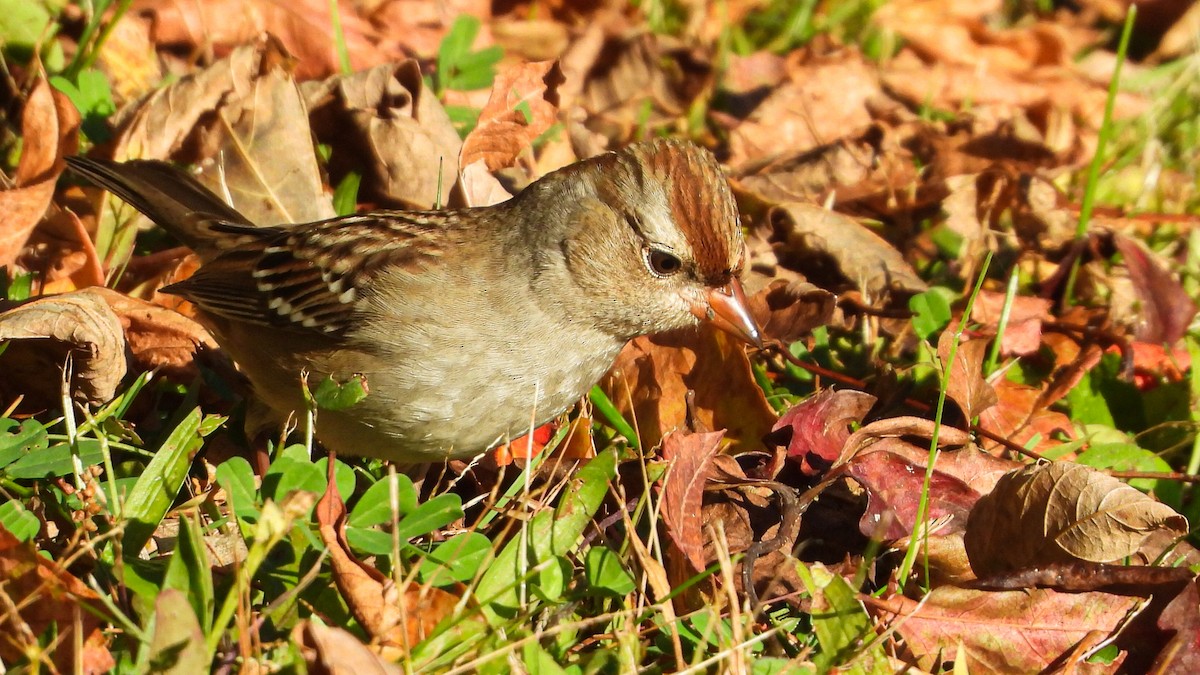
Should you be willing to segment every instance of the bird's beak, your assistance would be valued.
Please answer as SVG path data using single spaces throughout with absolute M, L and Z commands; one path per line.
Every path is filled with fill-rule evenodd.
M 749 311 L 747 301 L 740 282 L 735 278 L 723 287 L 710 289 L 705 298 L 706 302 L 698 302 L 693 305 L 691 310 L 694 315 L 731 334 L 756 346 L 761 348 L 763 344 L 759 328 Z

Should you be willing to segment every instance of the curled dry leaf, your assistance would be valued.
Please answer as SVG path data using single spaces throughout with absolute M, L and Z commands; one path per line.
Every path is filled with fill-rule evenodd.
M 719 450 L 723 432 L 689 433 L 680 429 L 665 435 L 662 444 L 662 457 L 670 463 L 662 486 L 661 513 L 667 534 L 691 567 L 690 575 L 704 570 L 706 566 L 703 531 L 703 496 L 709 472 L 709 465 Z
M 57 179 L 65 166 L 62 156 L 76 153 L 78 145 L 79 114 L 64 94 L 51 87 L 46 80 L 39 80 L 32 89 L 22 111 L 21 128 L 23 147 L 15 176 L 13 189 L 0 191 L 0 267 L 13 263 L 50 204 Z
M 810 333 L 813 329 L 828 324 L 832 321 L 836 307 L 836 297 L 831 293 L 806 282 L 777 279 L 749 298 L 749 309 L 766 338 L 778 340 L 787 345 Z
M 743 345 L 735 339 L 713 329 L 702 327 L 698 330 L 639 337 L 625 346 L 603 384 L 609 396 L 621 409 L 626 418 L 633 420 L 641 436 L 642 447 L 653 448 L 671 430 L 684 427 L 688 421 L 686 398 L 689 390 L 695 392 L 695 422 L 709 430 L 723 430 L 734 452 L 761 449 L 761 439 L 776 421 L 776 416 L 754 379 Z
M 302 84 L 314 131 L 320 141 L 334 145 L 335 151 L 330 160 L 330 171 L 336 177 L 355 171 L 364 176 L 359 198 L 425 209 L 431 208 L 454 186 L 459 170 L 458 159 L 462 143 L 448 116 L 432 91 L 426 89 L 418 62 L 410 59 L 397 64 L 386 64 L 365 71 Z
M 59 399 L 59 374 L 68 354 L 73 358 L 72 391 L 86 403 L 97 404 L 110 400 L 131 364 L 138 371 L 161 370 L 170 375 L 189 379 L 195 375 L 194 359 L 199 349 L 217 349 L 217 344 L 205 329 L 192 320 L 171 310 L 101 287 L 92 288 L 34 300 L 0 314 L 0 340 L 14 340 L 0 357 L 0 368 L 12 377 L 0 382 L 0 392 L 7 397 L 27 393 L 38 406 Z M 8 391 L 7 382 L 20 383 L 21 390 Z
M 6 388 L 11 384 L 17 385 L 18 391 L 5 391 L 5 397 L 28 393 L 39 402 L 57 400 L 62 368 L 68 356 L 72 359 L 71 392 L 88 404 L 99 404 L 111 399 L 126 371 L 126 343 L 120 320 L 101 296 L 89 290 L 37 299 L 0 314 L 0 341 L 13 340 L 0 358 L 0 368 L 6 375 L 0 386 Z
M 1134 240 L 1117 233 L 1113 241 L 1123 257 L 1140 306 L 1140 319 L 1135 327 L 1135 336 L 1141 342 L 1172 345 L 1182 338 L 1197 312 L 1197 305 L 1159 257 Z
M 309 620 L 304 620 L 295 626 L 291 634 L 294 643 L 299 646 L 310 671 L 340 675 L 400 675 L 405 672 L 400 667 L 383 659 L 346 630 L 335 626 L 328 626 Z
M 242 101 L 247 92 L 252 92 L 261 76 L 285 65 L 288 56 L 282 45 L 275 39 L 266 36 L 233 51 L 207 68 L 184 77 L 135 104 L 121 109 L 112 120 L 119 130 L 112 156 L 118 160 L 138 158 L 167 159 L 185 147 L 201 142 L 219 122 L 221 116 L 217 114 L 226 104 L 226 100 Z M 183 157 L 188 161 L 194 161 L 196 157 Z M 243 107 L 235 104 L 234 111 Z
M 125 295 L 107 288 L 95 287 L 85 291 L 104 300 L 116 315 L 124 332 L 126 343 L 134 368 L 140 371 L 161 370 L 167 374 L 190 378 L 195 375 L 195 357 L 199 350 L 215 350 L 220 347 L 206 329 L 195 321 L 173 310 Z
M 458 184 L 467 207 L 478 207 L 496 204 L 511 199 L 513 195 L 509 193 L 497 178 L 488 169 L 483 160 L 480 159 L 464 166 Z
M 780 254 L 781 264 L 797 268 L 823 287 L 833 289 L 846 284 L 863 292 L 871 303 L 900 294 L 914 294 L 926 290 L 927 286 L 893 246 L 853 218 L 811 204 L 789 202 L 770 209 L 768 216 L 775 233 L 771 238 L 783 243 L 788 255 Z
M 747 163 L 741 170 L 733 186 L 740 196 L 769 205 L 791 202 L 823 202 L 823 198 L 832 190 L 866 183 L 877 175 L 874 169 L 881 159 L 876 134 L 869 133 L 861 137 L 845 138 L 803 153 L 781 157 L 767 163 Z
M 54 623 L 58 637 L 50 654 L 59 672 L 108 673 L 115 665 L 102 629 L 104 611 L 95 592 L 56 563 L 39 555 L 32 545 L 20 542 L 7 530 L 0 526 L 0 575 L 8 609 L 0 615 L 0 629 L 5 637 L 0 643 L 0 663 L 13 664 L 45 647 L 38 642 Z M 73 653 L 77 642 L 82 645 L 81 653 Z M 82 631 L 82 635 L 75 634 L 76 627 Z
M 868 505 L 859 527 L 865 536 L 893 540 L 913 535 L 917 524 L 916 517 L 919 503 L 922 499 L 928 448 L 920 448 L 900 439 L 885 439 L 874 445 L 870 451 L 857 456 L 846 465 L 848 473 L 867 490 Z M 939 535 L 961 534 L 966 527 L 967 517 L 980 495 L 962 479 L 944 471 L 938 471 L 936 467 L 930 478 L 926 516 L 930 522 L 939 523 L 933 533 Z M 924 461 L 915 458 L 922 452 L 927 455 Z
M 992 492 L 980 499 L 972 511 L 965 535 L 968 556 L 978 576 L 985 577 L 1050 563 L 1080 561 L 1107 563 L 1136 555 L 1145 540 L 1155 531 L 1163 529 L 1183 534 L 1189 530 L 1186 519 L 1168 507 L 1120 481 L 1087 466 L 1065 462 L 1052 463 L 1027 466 L 1002 478 Z
M 491 172 L 512 166 L 520 153 L 530 146 L 534 140 L 550 128 L 556 122 L 558 101 L 557 88 L 563 81 L 563 74 L 556 61 L 543 61 L 515 65 L 496 76 L 488 102 L 481 111 L 476 127 L 464 139 L 460 153 L 459 166 L 468 166 L 481 159 Z
M 215 145 L 215 162 L 203 164 L 199 179 L 217 194 L 222 195 L 251 222 L 265 225 L 316 221 L 336 216 L 330 197 L 325 194 L 304 100 L 286 62 L 264 59 L 261 69 L 255 75 L 253 83 L 240 83 L 222 102 L 216 113 L 220 120 L 219 131 L 210 141 Z
M 954 352 L 954 358 L 950 366 L 946 395 L 952 401 L 962 410 L 965 420 L 972 420 L 983 411 L 997 403 L 996 392 L 983 376 L 983 363 L 989 347 L 988 341 L 982 338 L 959 342 Z M 949 362 L 955 339 L 954 330 L 944 330 L 939 338 L 938 345 L 938 354 L 943 364 Z
M 851 433 L 848 426 L 860 423 L 877 400 L 873 395 L 851 390 L 832 390 L 826 389 L 793 407 L 781 416 L 772 429 L 767 439 L 768 444 L 785 446 L 788 459 L 798 464 L 805 475 L 816 476 L 824 474 L 840 456 Z
M 316 512 L 320 537 L 327 547 L 334 581 L 350 611 L 364 630 L 375 640 L 390 648 L 406 649 L 430 636 L 439 622 L 454 611 L 459 599 L 443 589 L 412 584 L 400 589 L 385 575 L 355 558 L 345 540 L 345 506 L 334 481 L 330 480 L 329 487 L 318 503 Z

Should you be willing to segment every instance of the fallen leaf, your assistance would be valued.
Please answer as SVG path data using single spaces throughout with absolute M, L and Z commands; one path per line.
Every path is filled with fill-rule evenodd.
M 96 593 L 53 561 L 39 555 L 31 544 L 20 542 L 7 530 L 0 526 L 0 582 L 8 609 L 0 617 L 0 626 L 6 638 L 0 641 L 0 660 L 7 664 L 14 664 L 26 655 L 23 646 L 36 651 L 40 640 L 53 625 L 58 639 L 50 652 L 59 672 L 65 672 L 102 673 L 109 672 L 116 664 L 103 633 L 105 611 Z M 83 649 L 76 654 L 75 646 L 78 641 Z M 83 635 L 74 633 L 78 628 Z
M 558 111 L 557 87 L 563 82 L 563 74 L 556 61 L 543 61 L 522 64 L 508 68 L 497 76 L 492 86 L 490 97 L 480 114 L 477 124 L 463 141 L 459 162 L 460 166 L 468 166 L 477 161 L 483 161 L 489 171 L 495 171 L 512 166 L 518 156 L 555 123 Z
M 950 373 L 947 380 L 946 397 L 957 405 L 963 413 L 965 420 L 972 420 L 997 402 L 996 392 L 983 376 L 983 363 L 989 348 L 988 339 L 973 339 L 959 342 L 954 350 L 954 360 L 950 362 L 951 351 L 957 338 L 954 330 L 944 330 L 939 338 L 938 345 L 938 355 L 944 365 L 949 362 Z
M 789 59 L 787 80 L 775 88 L 730 135 L 730 166 L 739 167 L 783 154 L 804 152 L 841 139 L 849 134 L 857 134 L 873 122 L 866 101 L 881 93 L 875 66 L 869 64 L 858 50 L 845 49 L 817 55 L 810 51 L 807 58 Z
M 419 64 L 413 59 L 395 64 L 388 64 L 357 73 L 302 85 L 313 129 L 318 139 L 335 147 L 328 169 L 336 180 L 352 171 L 360 173 L 363 179 L 359 199 L 423 209 L 442 203 L 457 179 L 462 142 L 434 93 L 425 86 Z
M 991 332 L 996 333 L 1006 304 L 1008 304 L 1008 317 L 1001 340 L 1000 353 L 1006 356 L 1014 355 L 1023 356 L 1035 353 L 1041 347 L 1042 323 L 1044 319 L 1050 318 L 1052 303 L 1047 299 L 1018 295 L 1014 295 L 1010 304 L 1005 294 L 989 291 L 981 291 L 975 300 L 970 319 L 981 324 Z
M 17 391 L 7 391 L 6 396 L 30 394 L 39 401 L 58 401 L 62 368 L 69 355 L 72 361 L 71 392 L 86 403 L 96 405 L 111 399 L 127 370 L 126 343 L 120 320 L 101 296 L 90 289 L 34 300 L 0 313 L 0 341 L 12 340 L 0 358 L 6 376 L 0 385 L 18 385 Z
M 383 659 L 346 630 L 335 626 L 327 626 L 311 620 L 303 620 L 293 628 L 291 635 L 294 644 L 300 648 L 310 672 L 320 672 L 332 675 L 400 675 L 405 672 L 398 666 Z
M 1174 634 L 1159 653 L 1150 672 L 1182 674 L 1200 672 L 1200 589 L 1197 581 L 1192 580 L 1164 609 L 1156 622 L 1159 629 Z
M 805 282 L 777 279 L 749 298 L 749 309 L 765 338 L 778 340 L 787 346 L 816 329 L 832 321 L 836 307 L 836 297 L 830 292 Z
M 918 601 L 897 594 L 867 606 L 877 617 L 890 619 L 921 667 L 927 670 L 940 670 L 940 661 L 947 658 L 946 645 L 962 645 L 966 661 L 964 665 L 970 672 L 1019 673 L 1041 672 L 1055 664 L 1078 643 L 1095 630 L 1102 636 L 1112 635 L 1138 602 L 1138 598 L 1096 592 L 1062 593 L 1040 588 L 1016 591 L 990 592 L 944 586 L 934 589 Z
M 22 151 L 11 189 L 0 191 L 0 267 L 12 264 L 49 207 L 57 179 L 65 167 L 64 156 L 76 153 L 78 145 L 79 114 L 64 94 L 51 87 L 46 80 L 40 79 L 32 88 L 22 110 L 21 125 Z
M 387 646 L 406 650 L 430 636 L 440 621 L 454 611 L 460 598 L 440 588 L 411 584 L 405 588 L 398 588 L 392 580 L 377 570 L 354 558 L 344 538 L 346 509 L 334 481 L 329 481 L 329 487 L 316 506 L 320 537 L 327 547 L 334 581 L 349 609 L 360 625 L 371 637 Z
M 809 476 L 823 476 L 840 456 L 851 433 L 849 426 L 860 423 L 876 401 L 875 397 L 865 393 L 851 390 L 832 390 L 826 389 L 794 406 L 782 415 L 772 428 L 767 440 L 768 444 L 785 446 L 788 459 L 800 465 L 801 472 Z
M 180 379 L 192 379 L 197 373 L 194 361 L 198 351 L 220 349 L 215 340 L 203 326 L 178 312 L 101 287 L 87 290 L 105 301 L 120 321 L 134 369 L 138 371 L 163 371 Z
M 1184 535 L 1188 529 L 1186 519 L 1168 507 L 1116 479 L 1084 465 L 1062 462 L 1054 462 L 1020 468 L 999 481 L 992 492 L 980 499 L 972 511 L 965 535 L 966 549 L 977 575 L 982 578 L 1053 562 L 1086 561 L 1106 564 L 1135 555 L 1151 532 L 1164 528 Z
M 1190 295 L 1172 275 L 1162 260 L 1134 240 L 1119 234 L 1114 234 L 1114 243 L 1122 255 L 1140 304 L 1140 321 L 1134 330 L 1137 339 L 1144 342 L 1173 345 L 1183 337 L 1197 312 L 1197 307 Z
M 331 4 L 323 0 L 298 0 L 292 3 L 279 3 L 268 0 L 208 0 L 196 3 L 168 3 L 140 0 L 133 11 L 149 13 L 154 18 L 153 33 L 157 44 L 186 46 L 193 49 L 213 49 L 223 52 L 252 41 L 264 34 L 274 35 L 298 60 L 297 75 L 304 79 L 328 76 L 341 70 L 337 44 L 345 47 L 353 70 L 373 67 L 399 55 L 398 50 L 381 49 L 378 33 L 367 20 L 360 16 L 351 3 L 337 3 L 338 21 L 331 21 Z
M 661 513 L 666 533 L 693 569 L 689 575 L 705 570 L 707 562 L 705 558 L 702 514 L 703 498 L 708 475 L 708 465 L 719 450 L 723 432 L 693 433 L 677 430 L 666 435 L 662 442 L 662 457 L 670 464 L 662 486 Z
M 914 294 L 926 290 L 927 286 L 893 246 L 852 218 L 814 205 L 791 202 L 772 208 L 768 215 L 778 239 L 783 240 L 793 265 L 825 289 L 836 290 L 840 285 L 834 279 L 840 277 L 852 287 L 861 290 L 872 304 L 898 294 Z
M 638 337 L 625 346 L 603 383 L 608 394 L 627 418 L 633 421 L 640 434 L 642 447 L 653 448 L 672 430 L 686 427 L 687 418 L 687 392 L 694 391 L 696 421 L 709 430 L 725 430 L 725 437 L 734 451 L 761 448 L 761 439 L 776 421 L 776 416 L 755 381 L 742 343 L 714 329 L 703 327 L 696 330 Z

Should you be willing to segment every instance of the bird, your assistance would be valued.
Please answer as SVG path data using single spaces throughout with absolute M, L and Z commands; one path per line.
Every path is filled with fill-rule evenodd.
M 370 394 L 352 407 L 317 411 L 315 434 L 322 445 L 338 454 L 382 458 L 406 465 L 475 456 L 552 419 L 581 399 L 606 372 L 625 343 L 635 337 L 710 324 L 752 344 L 763 344 L 739 279 L 747 258 L 736 202 L 717 159 L 708 151 L 688 141 L 658 138 L 580 161 L 540 177 L 508 201 L 485 207 L 436 210 L 378 210 L 307 223 L 255 224 L 180 168 L 158 160 L 113 161 L 77 156 L 66 158 L 72 171 L 130 204 L 195 252 L 202 263 L 191 277 L 161 289 L 192 302 L 199 318 L 248 379 L 254 396 L 280 419 L 307 410 L 301 380 L 364 378 Z

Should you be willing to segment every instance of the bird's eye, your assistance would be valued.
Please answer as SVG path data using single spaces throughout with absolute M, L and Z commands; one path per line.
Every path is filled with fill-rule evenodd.
M 651 272 L 660 277 L 665 277 L 673 275 L 681 270 L 682 266 L 681 260 L 674 255 L 666 251 L 659 249 L 652 248 L 647 250 L 646 257 L 647 265 Z

